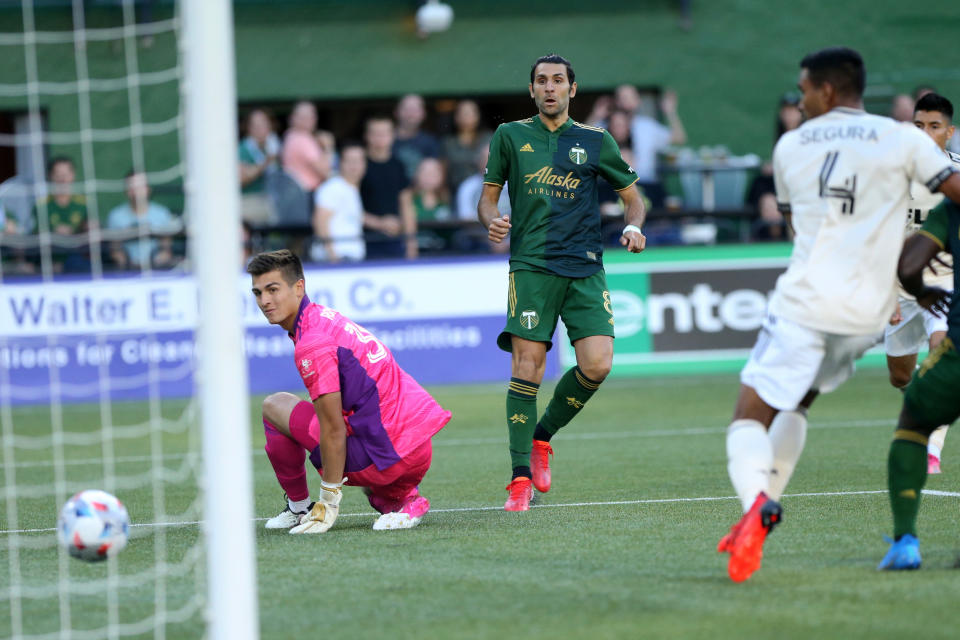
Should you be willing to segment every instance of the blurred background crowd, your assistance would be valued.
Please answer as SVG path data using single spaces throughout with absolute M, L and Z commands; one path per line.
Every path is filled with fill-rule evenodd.
M 348 131 L 336 132 L 320 127 L 316 103 L 303 99 L 283 109 L 241 105 L 237 145 L 243 237 L 247 252 L 283 247 L 294 249 L 308 262 L 355 262 L 374 259 L 504 252 L 510 247 L 490 243 L 475 217 L 492 133 L 501 116 L 483 111 L 475 99 L 427 99 L 414 93 L 399 97 L 392 112 L 374 113 Z M 651 245 L 671 245 L 788 240 L 789 232 L 776 206 L 770 159 L 772 148 L 736 157 L 724 147 L 689 147 L 677 94 L 671 90 L 643 93 L 628 83 L 592 99 L 585 123 L 607 129 L 620 147 L 621 155 L 634 168 L 650 214 L 646 230 Z M 185 258 L 183 216 L 154 200 L 146 174 L 131 170 L 124 176 L 125 202 L 110 209 L 104 217 L 91 214 L 89 201 L 75 188 L 77 168 L 71 156 L 55 156 L 47 162 L 47 197 L 34 201 L 24 197 L 15 175 L 0 186 L 4 237 L 31 236 L 46 228 L 59 239 L 54 253 L 56 269 L 79 273 L 91 269 L 86 237 L 95 225 L 102 235 L 103 269 L 170 269 Z M 773 141 L 802 123 L 799 94 L 790 90 L 772 104 Z M 623 212 L 615 190 L 601 182 L 599 205 L 610 245 L 618 240 Z M 915 100 L 934 88 L 920 86 L 914 95 L 898 94 L 891 100 L 889 116 L 911 122 Z M 13 250 L 7 270 L 28 273 L 38 270 L 35 251 Z M 502 214 L 511 213 L 506 188 L 499 203 Z
M 333 263 L 506 252 L 508 245 L 491 245 L 475 216 L 490 139 L 498 124 L 535 114 L 522 80 L 533 54 L 481 49 L 501 62 L 480 78 L 509 89 L 465 91 L 455 63 L 441 64 L 428 51 L 463 51 L 450 39 L 472 34 L 484 42 L 485 16 L 457 3 L 457 21 L 449 34 L 414 42 L 401 19 L 372 21 L 364 27 L 369 51 L 353 51 L 365 75 L 353 89 L 340 87 L 351 74 L 341 70 L 336 88 L 320 83 L 313 100 L 289 97 L 296 76 L 271 76 L 258 39 L 270 37 L 273 46 L 301 55 L 320 46 L 333 49 L 358 36 L 337 30 L 337 12 L 359 11 L 328 3 L 308 7 L 289 0 L 269 7 L 263 2 L 238 3 L 238 104 L 237 148 L 245 254 L 287 246 L 308 262 Z M 717 97 L 714 110 L 703 101 L 710 79 L 687 67 L 655 72 L 641 61 L 622 69 L 593 65 L 593 74 L 580 70 L 597 48 L 595 35 L 582 51 L 559 51 L 572 59 L 582 86 L 570 106 L 573 119 L 608 130 L 635 171 L 649 211 L 645 230 L 650 245 L 705 245 L 789 240 L 789 232 L 776 208 L 769 158 L 778 136 L 802 123 L 798 93 L 787 90 L 797 55 L 786 54 L 762 92 Z M 174 126 L 136 163 L 128 152 L 103 142 L 87 156 L 78 142 L 42 146 L 41 161 L 24 162 L 20 156 L 34 125 L 18 115 L 23 96 L 15 96 L 8 112 L 0 95 L 0 273 L 38 273 L 43 244 L 50 245 L 54 272 L 175 269 L 187 259 L 183 172 Z M 667 20 L 645 46 L 648 55 L 669 48 L 678 61 L 688 58 L 678 43 L 696 34 L 692 2 L 680 2 L 663 10 L 618 8 L 639 20 Z M 378 58 L 377 47 L 395 46 L 399 32 L 406 38 L 397 50 L 451 73 L 448 77 L 415 77 L 428 94 L 401 93 L 410 82 L 390 79 L 404 68 L 399 61 Z M 871 87 L 869 110 L 910 122 L 916 99 L 933 86 L 897 95 L 903 80 Z M 601 186 L 598 205 L 608 243 L 617 243 L 622 225 L 620 202 L 610 185 Z M 43 98 L 51 129 L 77 127 L 73 98 Z M 151 35 L 136 42 L 144 67 L 151 58 L 175 66 L 175 46 Z M 579 30 L 583 19 L 594 20 L 612 33 L 621 26 L 599 4 L 595 11 L 564 17 L 566 28 Z M 152 109 L 157 122 L 178 122 L 176 99 L 143 99 L 144 121 Z M 90 49 L 99 70 L 121 75 L 129 70 L 115 65 L 119 51 L 105 44 L 99 53 Z M 507 31 L 539 18 L 533 8 L 513 23 L 494 26 L 501 47 L 515 46 Z M 129 93 L 121 92 L 118 101 L 105 94 L 102 112 L 110 120 L 123 119 Z M 69 28 L 68 3 L 52 3 L 47 17 L 59 28 Z M 137 2 L 138 10 L 164 15 L 169 3 Z M 287 54 L 288 66 L 308 71 L 310 61 Z M 770 136 L 743 137 L 745 113 L 751 130 L 767 129 Z M 728 130 L 704 125 L 707 112 L 711 122 L 731 121 Z M 511 212 L 506 188 L 499 204 L 502 214 Z M 401 18 L 414 13 L 379 2 Z M 651 84 L 615 83 L 649 76 Z M 116 20 L 110 9 L 103 9 L 104 20 Z M 339 60 L 346 69 L 355 61 L 347 56 Z M 401 86 L 378 93 L 372 86 Z M 716 74 L 728 67 L 712 61 Z M 105 121 L 97 129 L 123 124 Z M 743 113 L 726 112 L 735 103 Z M 662 82 L 679 83 L 675 91 Z

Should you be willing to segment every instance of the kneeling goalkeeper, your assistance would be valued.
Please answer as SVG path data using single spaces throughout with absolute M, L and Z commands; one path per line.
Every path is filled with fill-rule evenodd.
M 307 402 L 290 393 L 273 393 L 262 402 L 267 455 L 289 502 L 283 512 L 267 521 L 266 528 L 289 528 L 292 534 L 327 532 L 336 520 L 344 484 L 363 487 L 371 506 L 381 513 L 373 529 L 399 529 L 415 527 L 429 508 L 429 502 L 419 494 L 418 486 L 430 466 L 432 454 L 431 437 L 446 425 L 451 416 L 408 374 L 399 367 L 389 350 L 374 336 L 333 309 L 311 303 L 305 293 L 304 273 L 298 257 L 286 250 L 257 254 L 247 266 L 257 303 L 267 320 L 284 328 L 295 343 L 295 363 L 313 403 Z M 319 499 L 311 503 L 304 465 L 307 453 L 322 477 Z

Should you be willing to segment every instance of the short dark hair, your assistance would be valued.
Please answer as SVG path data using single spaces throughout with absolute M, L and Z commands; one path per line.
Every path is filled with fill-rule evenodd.
M 857 51 L 846 47 L 831 47 L 806 55 L 801 62 L 799 67 L 807 69 L 810 80 L 815 86 L 819 86 L 828 81 L 840 96 L 862 97 L 866 82 L 866 73 L 863 59 Z
M 274 271 L 279 271 L 287 284 L 292 285 L 298 281 L 304 279 L 303 267 L 299 258 L 288 249 L 259 253 L 251 259 L 246 269 L 247 273 L 256 277 Z
M 74 161 L 70 157 L 63 155 L 58 155 L 60 156 L 55 156 L 50 159 L 46 167 L 48 176 L 51 174 L 55 166 L 62 163 L 69 164 L 72 169 L 76 170 Z
M 565 65 L 569 83 L 573 84 L 575 80 L 575 73 L 570 62 L 558 54 L 549 54 L 540 57 L 536 60 L 531 68 L 530 75 L 530 82 L 532 85 L 537 66 L 542 63 L 561 64 Z
M 365 147 L 363 143 L 358 140 L 354 139 L 347 139 L 341 143 L 340 148 L 340 153 L 343 154 L 347 149 L 352 148 L 358 148 L 362 151 L 364 151 Z
M 914 112 L 923 111 L 939 112 L 945 116 L 948 121 L 952 121 L 954 111 L 952 103 L 947 98 L 935 93 L 927 93 L 916 102 Z

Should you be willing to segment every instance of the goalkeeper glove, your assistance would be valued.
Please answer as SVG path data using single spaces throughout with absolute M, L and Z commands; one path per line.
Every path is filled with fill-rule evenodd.
M 290 530 L 290 534 L 324 533 L 332 527 L 338 515 L 340 502 L 342 498 L 342 489 L 343 481 L 336 483 L 328 483 L 321 480 L 321 489 L 319 498 L 310 511 L 302 517 L 299 524 Z

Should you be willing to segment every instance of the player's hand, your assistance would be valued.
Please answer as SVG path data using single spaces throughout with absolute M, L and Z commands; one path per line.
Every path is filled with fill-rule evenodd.
M 937 263 L 943 267 L 949 272 L 953 268 L 953 264 L 947 262 L 942 258 L 940 254 L 936 254 L 930 261 L 927 266 L 934 275 L 940 275 L 935 265 Z
M 321 489 L 319 498 L 310 511 L 301 518 L 301 523 L 289 530 L 290 534 L 307 534 L 324 533 L 332 527 L 338 515 L 340 502 L 342 498 L 342 483 L 334 484 L 321 482 Z
M 646 238 L 641 232 L 631 231 L 627 231 L 620 237 L 620 244 L 628 249 L 628 251 L 634 253 L 639 253 L 643 251 L 645 247 Z
M 897 302 L 895 309 L 889 320 L 889 324 L 892 326 L 899 324 L 903 319 L 899 302 Z
M 502 216 L 492 220 L 488 228 L 488 237 L 490 241 L 499 244 L 507 235 L 511 227 L 509 216 Z
M 918 304 L 938 317 L 945 317 L 949 308 L 950 292 L 937 287 L 925 287 L 916 298 Z

